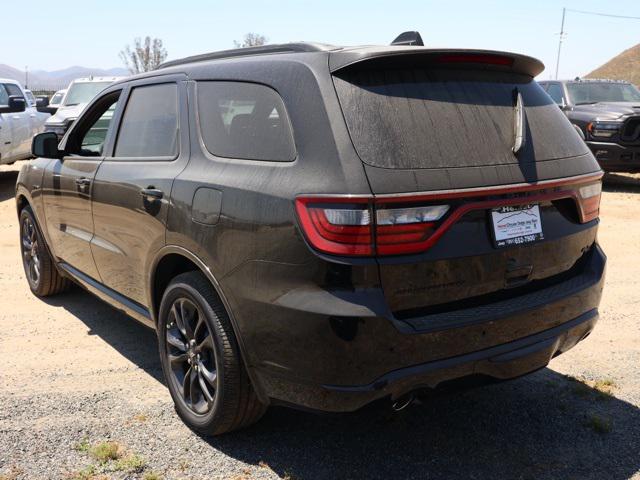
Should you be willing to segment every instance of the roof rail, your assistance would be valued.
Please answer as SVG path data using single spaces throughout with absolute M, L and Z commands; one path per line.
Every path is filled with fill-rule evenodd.
M 329 51 L 339 48 L 331 45 L 307 42 L 299 42 L 295 43 L 276 44 L 252 47 L 239 48 L 219 51 L 196 55 L 166 62 L 158 66 L 157 69 L 166 68 L 191 63 L 218 59 L 258 55 L 282 53 L 292 53 L 315 52 Z

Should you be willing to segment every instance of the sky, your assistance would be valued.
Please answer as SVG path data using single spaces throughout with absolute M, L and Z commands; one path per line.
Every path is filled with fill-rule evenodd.
M 171 59 L 233 47 L 233 40 L 241 40 L 246 32 L 264 34 L 271 43 L 306 40 L 339 45 L 388 44 L 400 33 L 407 30 L 419 30 L 427 46 L 497 49 L 531 55 L 543 61 L 547 68 L 537 79 L 548 79 L 554 76 L 562 11 L 563 7 L 582 10 L 640 17 L 640 2 L 636 0 L 618 0 L 614 3 L 600 0 L 528 1 L 482 0 L 363 1 L 325 0 L 313 2 L 269 0 L 220 1 L 190 0 L 113 0 L 98 2 L 87 0 L 31 0 L 29 4 L 29 22 L 8 22 L 3 25 L 3 45 L 0 51 L 0 62 L 24 70 L 54 70 L 76 65 L 99 68 L 123 67 L 117 53 L 136 37 L 152 36 L 162 39 Z M 640 21 L 591 16 L 568 11 L 565 25 L 566 36 L 562 49 L 559 77 L 570 78 L 586 74 L 622 51 L 640 42 Z

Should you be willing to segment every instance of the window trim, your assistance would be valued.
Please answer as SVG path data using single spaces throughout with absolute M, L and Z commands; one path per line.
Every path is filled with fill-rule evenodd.
M 94 98 L 81 114 L 78 120 L 74 121 L 61 141 L 59 147 L 65 152 L 63 158 L 68 158 L 94 160 L 101 160 L 105 158 L 105 152 L 109 151 L 111 147 L 111 139 L 113 138 L 115 126 L 121 107 L 119 103 L 125 93 L 125 89 L 120 86 L 115 88 L 110 88 L 104 91 L 98 97 Z M 91 156 L 76 154 L 69 152 L 69 140 L 74 139 L 78 130 L 83 127 L 86 117 L 100 104 L 108 97 L 120 92 L 119 93 L 112 121 L 109 126 L 105 139 L 103 150 L 101 155 Z M 99 117 L 94 122 L 98 121 Z
M 128 85 L 126 89 L 126 95 L 118 121 L 117 130 L 115 134 L 109 151 L 110 155 L 105 156 L 105 161 L 130 162 L 140 163 L 141 162 L 172 162 L 177 160 L 182 154 L 182 143 L 181 139 L 182 133 L 181 110 L 181 82 L 179 78 L 155 77 L 150 82 L 147 78 L 142 82 L 136 82 Z M 177 146 L 175 155 L 171 156 L 128 157 L 118 156 L 115 155 L 116 148 L 124 117 L 125 112 L 131 98 L 132 92 L 137 88 L 141 88 L 155 86 L 165 84 L 172 84 L 176 86 L 176 117 L 177 121 L 176 140 Z
M 219 161 L 234 163 L 261 165 L 268 164 L 271 166 L 281 165 L 286 166 L 296 163 L 299 159 L 299 155 L 293 125 L 286 105 L 282 96 L 278 90 L 272 86 L 264 83 L 248 80 L 218 79 L 208 79 L 201 79 L 193 80 L 194 88 L 193 105 L 198 143 L 203 154 L 209 159 Z M 208 150 L 202 134 L 202 128 L 199 109 L 199 83 L 237 83 L 255 85 L 265 87 L 273 91 L 278 97 L 281 100 L 289 127 L 294 153 L 293 159 L 288 160 L 251 159 L 238 157 L 227 157 L 218 155 Z

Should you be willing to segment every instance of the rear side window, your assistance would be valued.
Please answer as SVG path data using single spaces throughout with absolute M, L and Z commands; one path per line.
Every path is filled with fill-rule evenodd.
M 253 160 L 276 161 L 291 161 L 295 159 L 296 152 L 290 124 L 282 99 L 273 89 L 262 85 L 240 82 L 207 82 L 198 82 L 197 93 L 197 100 L 201 135 L 206 149 L 214 155 L 222 157 Z
M 172 83 L 135 87 L 129 97 L 120 127 L 117 139 L 114 156 L 121 157 L 155 158 L 160 157 L 175 157 L 177 153 L 177 143 L 178 121 L 177 85 Z
M 430 68 L 392 68 L 339 72 L 334 81 L 348 128 L 355 147 L 361 159 L 368 164 L 376 167 L 406 169 L 441 168 L 461 168 L 528 163 L 570 157 L 588 153 L 587 147 L 577 135 L 564 115 L 531 77 L 504 72 Z M 517 157 L 513 153 L 515 112 L 514 101 L 518 92 L 522 95 L 525 113 L 525 142 Z

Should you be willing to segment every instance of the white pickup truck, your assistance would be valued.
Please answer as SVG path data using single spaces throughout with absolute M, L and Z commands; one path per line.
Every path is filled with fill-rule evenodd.
M 50 117 L 49 113 L 39 112 L 34 104 L 26 99 L 26 94 L 20 84 L 13 80 L 0 78 L 0 164 L 11 164 L 18 160 L 26 159 L 31 157 L 31 140 L 34 135 L 43 131 L 45 121 Z

